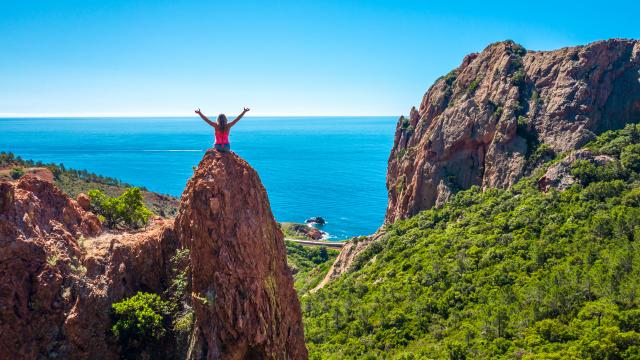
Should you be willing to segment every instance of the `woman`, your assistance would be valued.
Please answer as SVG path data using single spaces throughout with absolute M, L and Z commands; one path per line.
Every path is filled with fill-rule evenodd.
M 250 109 L 248 108 L 244 108 L 241 114 L 235 118 L 232 122 L 228 123 L 227 118 L 224 114 L 220 114 L 217 118 L 217 124 L 211 121 L 198 109 L 195 111 L 201 118 L 215 129 L 215 143 L 214 145 L 215 149 L 221 152 L 230 152 L 229 134 L 230 130 Z

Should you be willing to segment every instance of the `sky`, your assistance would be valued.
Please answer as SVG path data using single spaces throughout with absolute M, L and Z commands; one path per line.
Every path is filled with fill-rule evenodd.
M 237 113 L 245 106 L 251 107 L 253 115 L 308 115 L 399 116 L 418 103 L 434 80 L 458 66 L 466 54 L 480 51 L 492 42 L 511 39 L 532 50 L 547 50 L 616 37 L 640 39 L 640 1 L 443 1 L 378 0 L 374 1 L 326 0 L 259 1 L 69 0 L 0 0 L 0 116 L 43 116 L 192 115 L 195 108 L 200 107 L 206 113 Z

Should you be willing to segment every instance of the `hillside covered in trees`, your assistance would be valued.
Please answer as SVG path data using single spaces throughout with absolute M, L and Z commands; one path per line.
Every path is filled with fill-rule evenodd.
M 606 132 L 585 147 L 595 155 L 608 159 L 604 166 L 589 160 L 572 161 L 569 174 L 576 182 L 562 191 L 552 188 L 540 190 L 538 181 L 548 167 L 568 158 L 572 154 L 560 154 L 509 189 L 481 189 L 476 186 L 457 193 L 443 207 L 427 210 L 387 227 L 385 235 L 357 257 L 349 272 L 319 291 L 301 297 L 306 339 L 311 359 L 380 358 L 416 359 L 446 358 L 455 359 L 495 358 L 546 359 L 590 358 L 595 359 L 640 359 L 640 251 L 640 127 L 628 124 L 623 130 Z

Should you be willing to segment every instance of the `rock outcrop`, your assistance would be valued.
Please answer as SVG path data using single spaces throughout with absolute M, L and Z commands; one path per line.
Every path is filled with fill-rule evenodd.
M 300 307 L 293 285 L 293 279 L 287 266 L 283 235 L 272 214 L 266 193 L 256 172 L 248 164 L 233 153 L 224 154 L 212 151 L 206 154 L 189 182 L 183 195 L 175 229 L 183 246 L 191 250 L 191 261 L 193 301 L 196 321 L 190 356 L 195 358 L 218 359 L 307 359 L 307 353 L 304 343 Z
M 143 233 L 118 235 L 103 234 L 98 217 L 84 209 L 49 182 L 33 176 L 25 176 L 16 183 L 0 182 L 0 297 L 0 359 L 29 359 L 52 358 L 77 359 L 120 359 L 120 350 L 109 336 L 111 304 L 140 290 L 162 291 L 167 288 L 169 268 L 166 260 L 177 248 L 177 238 L 173 236 L 171 223 L 156 224 Z
M 614 159 L 606 155 L 594 155 L 589 149 L 582 149 L 573 151 L 564 158 L 548 168 L 543 176 L 539 178 L 537 182 L 539 190 L 546 192 L 553 188 L 560 190 L 564 190 L 575 184 L 577 180 L 571 174 L 571 168 L 574 163 L 579 160 L 588 161 L 598 166 L 604 166 L 608 163 L 614 160 Z
M 418 109 L 413 108 L 408 118 L 401 117 L 397 125 L 393 149 L 390 155 L 387 178 L 389 201 L 385 222 L 390 223 L 413 215 L 422 210 L 443 204 L 452 193 L 473 186 L 506 188 L 535 168 L 537 159 L 546 152 L 560 152 L 574 150 L 605 130 L 620 128 L 626 123 L 640 121 L 640 40 L 610 40 L 553 51 L 528 51 L 513 42 L 494 43 L 478 54 L 467 55 L 459 67 L 437 81 L 425 95 Z
M 293 280 L 286 264 L 283 236 L 273 218 L 265 191 L 255 171 L 234 154 L 208 153 L 190 181 L 182 200 L 180 215 L 175 221 L 157 219 L 145 230 L 134 232 L 104 232 L 97 217 L 64 194 L 51 183 L 28 175 L 17 181 L 0 181 L 0 359 L 119 359 L 126 355 L 111 333 L 111 305 L 140 291 L 156 293 L 166 298 L 173 297 L 175 266 L 172 259 L 181 245 L 190 249 L 187 291 L 180 299 L 186 309 L 192 309 L 195 316 L 191 334 L 179 335 L 171 331 L 158 343 L 139 354 L 142 358 L 171 359 L 307 359 L 299 304 L 293 288 Z
M 72 266 L 79 265 L 80 250 L 76 239 L 82 236 L 97 235 L 100 231 L 100 223 L 96 216 L 83 210 L 72 200 L 63 194 L 49 182 L 30 176 L 25 176 L 18 183 L 0 182 L 0 335 L 0 358 L 7 359 L 47 357 L 58 352 L 58 341 L 67 312 L 73 304 L 63 298 L 64 289 L 71 286 Z
M 83 193 L 79 193 L 76 198 L 77 203 L 79 204 L 82 209 L 89 211 L 90 209 L 90 205 L 91 201 L 89 196 L 88 195 Z

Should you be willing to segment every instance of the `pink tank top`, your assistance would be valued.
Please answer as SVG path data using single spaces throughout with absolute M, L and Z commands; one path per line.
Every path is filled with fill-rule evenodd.
M 220 131 L 216 130 L 215 133 L 215 144 L 226 145 L 224 144 L 229 144 L 229 135 L 230 129 L 228 128 L 223 131 Z

